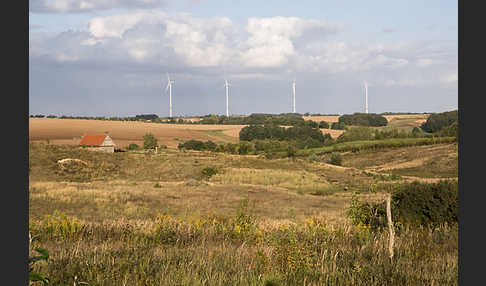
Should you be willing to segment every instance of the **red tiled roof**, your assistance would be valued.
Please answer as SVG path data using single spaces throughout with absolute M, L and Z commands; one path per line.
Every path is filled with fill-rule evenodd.
M 79 144 L 81 145 L 92 146 L 100 146 L 103 142 L 107 136 L 106 134 L 100 134 L 102 135 L 96 134 L 88 134 L 83 136 Z

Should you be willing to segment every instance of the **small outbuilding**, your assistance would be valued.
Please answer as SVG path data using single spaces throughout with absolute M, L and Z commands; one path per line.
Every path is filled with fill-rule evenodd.
M 115 150 L 116 145 L 109 135 L 105 134 L 87 134 L 82 137 L 80 142 L 79 145 L 85 147 L 90 150 L 101 151 L 107 152 L 112 154 Z

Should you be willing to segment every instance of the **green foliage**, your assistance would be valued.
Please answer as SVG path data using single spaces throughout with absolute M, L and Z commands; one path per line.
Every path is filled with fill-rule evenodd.
M 136 115 L 135 118 L 137 120 L 153 120 L 159 118 L 156 114 L 142 114 L 140 115 Z
M 343 115 L 338 118 L 338 122 L 347 125 L 371 126 L 376 126 L 374 127 L 382 126 L 386 126 L 388 123 L 387 119 L 384 116 L 372 113 L 355 113 L 353 114 Z
M 337 143 L 345 142 L 363 140 L 369 140 L 374 139 L 374 135 L 372 129 L 369 127 L 361 126 L 357 126 L 359 127 L 354 127 L 350 128 L 339 136 L 337 139 Z
M 218 173 L 218 169 L 214 167 L 206 167 L 201 171 L 201 175 L 205 178 L 207 179 L 211 178 L 214 175 Z
M 329 123 L 325 121 L 320 121 L 318 125 L 319 128 L 329 129 L 330 127 Z
M 308 124 L 303 124 L 287 128 L 285 128 L 274 125 L 252 125 L 242 128 L 239 136 L 242 141 L 264 140 L 266 139 L 284 141 L 294 141 L 298 148 L 312 148 L 324 146 L 325 139 L 331 136 L 325 137 L 319 129 L 315 128 Z M 254 143 L 260 146 L 255 146 L 256 150 L 262 150 L 260 143 Z
M 297 155 L 304 155 L 310 152 L 314 152 L 319 155 L 328 153 L 337 152 L 345 152 L 349 151 L 358 152 L 369 149 L 376 150 L 386 148 L 413 146 L 431 145 L 435 144 L 452 143 L 457 141 L 457 138 L 453 137 L 433 137 L 427 138 L 394 138 L 378 140 L 369 140 L 344 142 L 322 147 L 305 150 L 299 150 Z
M 416 182 L 402 185 L 393 193 L 392 198 L 394 208 L 392 208 L 394 221 L 400 222 L 404 224 L 427 225 L 431 224 L 433 225 L 445 223 L 456 223 L 458 220 L 458 186 L 456 181 L 448 181 L 444 180 L 437 183 L 427 184 Z
M 204 116 L 198 123 L 201 124 L 214 124 L 237 125 L 278 125 L 293 126 L 305 123 L 304 120 L 300 114 L 292 113 L 272 114 L 254 113 L 248 116 L 229 116 L 231 117 L 214 115 L 214 114 Z M 315 124 L 310 122 L 306 124 Z
M 440 131 L 441 129 L 454 123 L 458 121 L 458 110 L 454 110 L 452 111 L 444 112 L 440 113 L 432 114 L 427 118 L 426 122 L 425 122 L 421 125 L 421 129 L 427 132 L 431 133 Z
M 386 226 L 386 212 L 384 203 L 376 203 L 360 202 L 356 194 L 353 194 L 350 206 L 347 211 L 347 215 L 350 219 L 353 225 L 357 225 L 370 226 L 374 229 Z
M 193 139 L 190 140 L 183 143 L 179 143 L 178 148 L 179 149 L 195 150 L 200 151 L 206 150 L 209 151 L 215 151 L 218 146 L 217 144 L 209 140 L 205 142 Z
M 395 224 L 418 226 L 437 226 L 446 223 L 453 224 L 458 222 L 458 190 L 456 181 L 448 181 L 444 180 L 437 183 L 423 183 L 415 182 L 402 184 L 392 193 L 391 204 L 392 219 Z M 347 214 L 355 225 L 361 224 L 370 226 L 374 228 L 382 227 L 386 226 L 386 209 L 385 202 L 375 203 L 361 203 L 353 196 L 352 202 Z
M 127 146 L 127 150 L 139 150 L 140 148 L 140 146 L 138 144 L 132 143 Z
M 254 152 L 255 150 L 254 144 L 251 142 L 241 141 L 243 142 L 239 142 L 238 150 L 238 154 L 242 155 L 246 155 Z
M 154 149 L 158 146 L 157 141 L 157 139 L 150 133 L 146 133 L 143 137 L 144 141 L 143 144 L 143 148 L 146 149 Z
M 443 127 L 442 128 L 439 132 L 439 136 L 446 136 L 455 137 L 457 138 L 459 134 L 458 124 L 457 120 L 456 122 L 454 122 L 450 125 Z
M 33 250 L 39 255 L 34 256 L 30 256 L 28 261 L 29 265 L 29 285 L 31 285 L 36 282 L 42 282 L 43 285 L 48 285 L 50 281 L 50 279 L 44 274 L 34 271 L 34 265 L 38 262 L 43 260 L 46 261 L 49 259 L 50 255 L 49 251 L 43 248 L 37 247 Z M 32 244 L 38 237 L 39 236 L 34 236 L 29 243 Z
M 331 129 L 336 130 L 345 130 L 346 128 L 346 124 L 343 122 L 333 122 L 331 125 Z
M 342 158 L 341 154 L 337 152 L 332 152 L 330 156 L 329 163 L 334 165 L 341 166 L 342 164 Z

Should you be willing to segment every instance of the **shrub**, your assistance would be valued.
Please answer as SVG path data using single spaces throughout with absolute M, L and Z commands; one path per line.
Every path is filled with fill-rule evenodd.
M 185 142 L 178 145 L 178 149 L 198 150 L 199 151 L 204 150 L 215 151 L 218 146 L 217 144 L 209 140 L 205 142 L 197 140 L 192 139 L 190 140 Z
M 441 136 L 450 137 L 458 137 L 458 123 L 457 121 L 449 125 L 444 127 L 439 131 L 439 135 Z
M 245 155 L 254 152 L 255 148 L 253 143 L 244 141 L 240 142 L 239 141 L 238 148 L 238 154 L 243 155 Z
M 213 167 L 206 167 L 201 171 L 201 175 L 205 178 L 208 179 L 212 176 L 218 173 L 218 169 Z
M 429 225 L 436 226 L 445 223 L 457 223 L 458 219 L 458 189 L 456 181 L 448 181 L 444 180 L 437 183 L 425 183 L 413 182 L 400 185 L 392 194 L 392 200 L 391 209 L 393 222 L 397 224 L 417 226 L 421 225 L 425 226 Z M 368 225 L 374 228 L 386 226 L 386 210 L 385 202 L 377 203 L 361 203 L 354 197 L 348 212 L 348 216 L 356 226 L 358 224 Z
M 144 135 L 143 140 L 144 138 L 143 148 L 146 149 L 155 149 L 156 146 L 158 146 L 157 141 L 157 139 L 150 133 L 148 133 Z
M 132 143 L 128 145 L 127 149 L 130 150 L 139 150 L 140 148 L 140 146 L 138 144 Z
M 340 135 L 337 139 L 337 142 L 345 142 L 363 140 L 370 140 L 374 138 L 373 130 L 369 127 L 359 126 L 360 127 L 356 127 L 350 128 L 345 132 Z
M 346 124 L 342 122 L 333 122 L 331 126 L 331 129 L 336 130 L 345 130 L 346 128 Z
M 334 152 L 332 154 L 331 152 L 329 163 L 335 165 L 341 166 L 342 162 L 342 157 L 340 153 Z
M 318 127 L 320 128 L 329 129 L 330 126 L 328 122 L 324 121 L 320 121 Z
M 204 143 L 204 148 L 205 150 L 214 151 L 216 149 L 217 145 L 217 144 L 209 140 Z
M 453 223 L 458 221 L 458 189 L 457 182 L 443 180 L 437 183 L 427 184 L 416 182 L 403 185 L 395 191 L 392 197 L 393 203 L 394 220 L 404 223 L 425 225 L 447 223 Z

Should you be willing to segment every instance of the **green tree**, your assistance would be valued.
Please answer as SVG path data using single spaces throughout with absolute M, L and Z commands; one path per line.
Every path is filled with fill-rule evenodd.
M 148 133 L 144 135 L 143 140 L 144 138 L 143 148 L 146 149 L 155 149 L 156 146 L 158 146 L 157 139 L 150 133 Z
M 322 128 L 329 129 L 330 126 L 328 122 L 324 121 L 320 121 L 319 124 L 319 128 Z
M 441 113 L 431 114 L 424 123 L 420 126 L 423 131 L 431 133 L 440 131 L 442 128 L 450 125 L 453 123 L 458 121 L 458 110 L 452 110 L 454 111 L 443 112 Z

